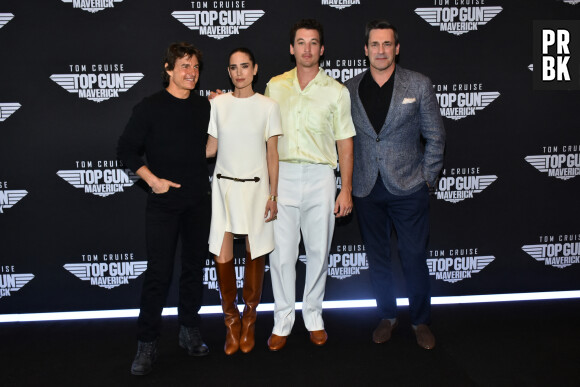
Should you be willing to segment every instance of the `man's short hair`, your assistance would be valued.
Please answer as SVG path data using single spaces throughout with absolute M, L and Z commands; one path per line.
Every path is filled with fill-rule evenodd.
M 167 48 L 165 56 L 163 62 L 163 69 L 162 76 L 164 87 L 166 87 L 169 85 L 170 77 L 166 70 L 173 70 L 175 66 L 176 61 L 181 58 L 195 56 L 201 70 L 202 64 L 202 52 L 197 48 L 191 44 L 186 42 L 176 42 L 178 43 L 173 43 Z
M 290 31 L 289 37 L 290 39 L 290 44 L 294 46 L 294 42 L 297 30 L 301 29 L 305 29 L 314 30 L 318 31 L 320 44 L 324 46 L 324 40 L 323 27 L 321 23 L 314 19 L 302 19 L 293 25 Z
M 399 37 L 397 28 L 392 24 L 386 20 L 382 19 L 379 19 L 368 22 L 366 25 L 365 32 L 365 46 L 368 46 L 370 35 L 371 30 L 376 29 L 390 29 L 393 31 L 395 39 L 395 46 L 399 44 Z

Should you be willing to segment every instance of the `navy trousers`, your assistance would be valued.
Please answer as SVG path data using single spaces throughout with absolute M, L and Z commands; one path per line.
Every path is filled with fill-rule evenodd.
M 426 263 L 429 232 L 429 201 L 428 188 L 426 184 L 418 191 L 409 195 L 401 196 L 393 195 L 386 189 L 380 177 L 367 197 L 353 197 L 361 234 L 366 249 L 372 286 L 376 299 L 380 319 L 396 318 L 396 299 L 391 262 L 391 253 L 390 238 L 394 227 L 397 233 L 399 256 L 407 286 L 410 308 L 411 324 L 416 325 L 430 323 L 430 286 L 428 269 Z
M 137 323 L 138 331 L 138 340 L 148 342 L 155 340 L 159 334 L 161 323 L 161 314 L 166 301 L 173 274 L 176 248 L 179 236 L 181 240 L 181 272 L 179 284 L 178 319 L 181 325 L 192 327 L 199 326 L 199 310 L 202 302 L 203 282 L 203 267 L 208 256 L 209 225 L 211 217 L 211 204 L 209 194 L 198 190 L 188 189 L 182 188 L 172 188 L 165 194 L 149 194 L 146 212 L 146 237 L 148 260 L 148 266 L 146 271 L 141 295 L 140 312 Z

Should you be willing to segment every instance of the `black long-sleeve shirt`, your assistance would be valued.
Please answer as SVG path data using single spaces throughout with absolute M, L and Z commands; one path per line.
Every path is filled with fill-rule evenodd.
M 157 176 L 180 184 L 184 187 L 209 187 L 207 164 L 205 154 L 205 150 L 210 112 L 210 105 L 207 99 L 192 94 L 186 99 L 180 99 L 173 96 L 165 89 L 144 99 L 134 107 L 132 115 L 123 133 L 119 139 L 117 150 L 117 155 L 134 173 L 145 164 Z M 145 154 L 147 163 L 143 158 Z

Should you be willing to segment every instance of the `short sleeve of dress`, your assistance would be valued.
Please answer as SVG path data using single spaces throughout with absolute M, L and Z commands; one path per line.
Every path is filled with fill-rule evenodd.
M 270 137 L 279 135 L 283 135 L 281 120 L 281 116 L 280 109 L 278 103 L 273 101 L 270 107 L 265 139 L 267 141 Z
M 211 109 L 210 114 L 210 118 L 207 133 L 213 137 L 218 139 L 217 120 L 217 109 L 215 101 L 215 99 L 211 99 L 210 102 Z

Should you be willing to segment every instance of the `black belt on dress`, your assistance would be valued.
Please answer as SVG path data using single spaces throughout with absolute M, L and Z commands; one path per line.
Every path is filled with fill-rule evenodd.
M 215 176 L 219 179 L 227 179 L 239 182 L 243 182 L 250 181 L 259 182 L 261 178 L 257 177 L 247 179 L 243 179 L 232 177 L 225 176 L 219 173 Z

